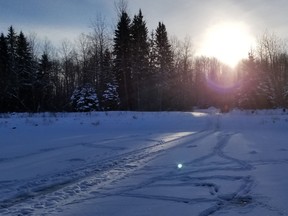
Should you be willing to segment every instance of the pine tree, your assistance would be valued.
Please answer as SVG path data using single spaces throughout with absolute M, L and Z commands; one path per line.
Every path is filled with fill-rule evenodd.
M 157 80 L 158 82 L 157 73 L 157 51 L 155 35 L 154 31 L 152 31 L 148 40 L 149 47 L 148 60 L 148 66 L 146 82 L 149 83 L 147 87 L 145 87 L 150 89 L 146 90 L 147 94 L 147 98 L 146 109 L 151 110 L 158 110 L 159 108 L 157 94 L 158 96 L 158 89 Z
M 117 90 L 118 87 L 117 84 L 116 80 L 112 80 L 106 84 L 106 88 L 102 96 L 103 100 L 102 106 L 104 110 L 115 110 L 119 107 L 120 101 L 119 96 Z
M 135 15 L 132 24 L 131 28 L 132 44 L 131 46 L 132 50 L 132 72 L 134 91 L 133 98 L 135 99 L 134 104 L 136 110 L 143 110 L 145 105 L 149 101 L 145 100 L 147 96 L 148 80 L 148 71 L 149 65 L 148 56 L 149 52 L 148 37 L 148 30 L 145 22 L 143 19 L 143 15 L 140 9 L 138 15 Z
M 33 64 L 31 50 L 26 38 L 22 31 L 21 31 L 17 39 L 16 56 L 17 70 L 16 68 L 18 78 L 19 90 L 18 94 L 19 96 L 19 102 L 21 103 L 22 111 L 36 111 L 36 104 L 35 97 L 34 93 L 35 93 L 34 89 L 36 82 L 36 71 Z
M 95 88 L 90 84 L 86 84 L 82 86 L 75 89 L 70 99 L 73 107 L 76 111 L 86 112 L 99 110 L 99 103 Z
M 115 74 L 113 70 L 111 54 L 109 50 L 107 48 L 104 53 L 103 61 L 102 66 L 103 64 L 103 81 L 105 86 L 104 87 L 104 91 L 100 98 L 101 98 L 101 108 L 104 110 L 114 110 L 118 109 L 118 108 L 120 101 L 118 93 L 118 86 Z
M 152 31 L 150 37 L 148 41 L 149 46 L 148 61 L 149 66 L 148 70 L 151 76 L 152 73 L 154 77 L 156 72 L 157 58 L 157 51 L 155 35 L 154 31 Z
M 8 100 L 7 104 L 9 111 L 15 111 L 19 110 L 19 94 L 18 96 L 19 90 L 19 79 L 17 71 L 17 56 L 16 52 L 17 48 L 17 35 L 13 27 L 11 25 L 8 30 L 8 33 L 6 37 L 7 44 L 8 58 L 8 70 L 7 91 L 7 96 Z
M 168 36 L 165 25 L 162 23 L 160 21 L 156 30 L 156 36 L 155 40 L 156 46 L 156 61 L 157 75 L 158 100 L 159 98 L 158 104 L 160 110 L 166 109 L 170 109 L 173 102 L 170 97 L 171 93 L 170 91 L 174 91 L 171 88 L 173 81 L 174 77 L 173 72 L 173 55 L 171 50 L 171 46 L 168 39 Z
M 40 58 L 39 63 L 37 75 L 37 80 L 35 88 L 36 94 L 37 107 L 37 111 L 45 111 L 50 110 L 50 112 L 53 108 L 52 106 L 53 104 L 52 100 L 53 98 L 53 94 L 52 73 L 52 62 L 49 58 L 49 55 L 44 51 Z
M 3 33 L 1 33 L 0 40 L 0 112 L 5 112 L 9 111 L 7 106 L 8 100 L 7 95 L 8 85 L 9 87 L 8 81 L 9 83 L 8 70 L 9 67 L 8 62 L 8 49 L 6 39 Z
M 132 110 L 132 94 L 133 92 L 131 78 L 132 80 L 131 67 L 131 37 L 130 18 L 126 12 L 122 12 L 120 19 L 118 23 L 115 31 L 114 44 L 114 52 L 115 57 L 114 62 L 114 68 L 116 75 L 117 81 L 119 85 L 118 92 L 119 90 L 120 103 L 121 109 L 126 110 Z
M 241 108 L 248 109 L 257 109 L 260 104 L 259 98 L 259 91 L 258 87 L 259 83 L 259 76 L 258 78 L 259 71 L 257 74 L 257 66 L 254 54 L 250 51 L 248 55 L 248 60 L 243 60 L 242 65 L 241 71 L 239 71 L 239 77 L 241 80 L 241 84 L 239 89 L 238 98 L 238 104 Z

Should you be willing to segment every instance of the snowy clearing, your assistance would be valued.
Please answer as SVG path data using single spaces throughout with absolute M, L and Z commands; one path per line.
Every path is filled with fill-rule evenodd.
M 215 108 L 192 113 L 170 112 L 112 112 L 78 113 L 0 114 L 0 215 L 7 215 L 118 215 L 140 215 L 197 215 L 201 216 L 216 215 L 276 215 L 288 215 L 288 179 L 288 114 L 282 110 L 246 111 L 235 111 L 225 114 L 219 114 Z

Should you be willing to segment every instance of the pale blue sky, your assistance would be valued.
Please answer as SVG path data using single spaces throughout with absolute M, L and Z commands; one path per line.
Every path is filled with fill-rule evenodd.
M 191 38 L 197 50 L 197 44 L 200 44 L 204 34 L 210 27 L 220 22 L 240 22 L 246 24 L 253 36 L 258 36 L 267 29 L 274 32 L 283 38 L 287 38 L 288 34 L 288 0 L 282 0 L 200 0 L 130 0 L 128 5 L 131 18 L 141 8 L 149 29 L 155 29 L 159 21 L 163 21 L 170 35 L 175 35 L 181 39 L 188 34 Z M 115 23 L 116 13 L 114 7 L 114 0 L 0 0 L 0 32 L 6 33 L 9 26 L 13 25 L 18 32 L 22 29 L 24 33 L 35 32 L 41 38 L 46 37 L 56 43 L 66 38 L 72 41 L 82 33 L 89 33 L 89 28 L 90 20 L 96 17 L 99 13 L 106 18 L 107 23 L 112 27 Z

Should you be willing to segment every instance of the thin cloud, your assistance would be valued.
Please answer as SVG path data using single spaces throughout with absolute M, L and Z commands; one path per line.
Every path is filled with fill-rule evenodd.
M 196 48 L 207 29 L 220 22 L 228 21 L 243 22 L 251 29 L 251 33 L 256 36 L 260 34 L 266 29 L 279 33 L 281 37 L 286 37 L 288 33 L 287 25 L 288 19 L 287 15 L 288 1 L 284 0 L 273 1 L 269 0 L 207 0 L 203 1 L 189 0 L 183 0 L 179 1 L 171 0 L 129 0 L 129 9 L 132 17 L 141 8 L 149 29 L 151 30 L 156 28 L 159 21 L 164 22 L 167 28 L 169 34 L 174 35 L 182 39 L 189 34 Z M 115 17 L 114 0 L 60 0 L 56 1 L 32 0 L 14 0 L 4 1 L 0 1 L 0 30 L 5 32 L 10 25 L 16 26 L 23 30 L 30 28 L 29 31 L 34 31 L 38 34 L 43 34 L 38 29 L 45 29 L 45 35 L 53 37 L 53 41 L 64 37 L 75 38 L 83 32 L 89 32 L 89 28 L 90 20 L 99 13 L 103 14 L 106 18 L 107 23 Z M 62 29 L 62 31 L 57 30 Z

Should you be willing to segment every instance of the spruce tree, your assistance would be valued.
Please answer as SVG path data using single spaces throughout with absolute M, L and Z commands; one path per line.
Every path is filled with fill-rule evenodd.
M 173 103 L 174 102 L 170 100 L 171 91 L 174 89 L 171 89 L 172 84 L 174 76 L 173 75 L 173 55 L 171 50 L 171 46 L 168 39 L 168 36 L 165 25 L 162 23 L 160 21 L 156 30 L 156 36 L 155 40 L 156 48 L 156 62 L 157 78 L 158 88 L 157 86 L 158 92 L 158 106 L 160 110 L 169 109 L 171 108 L 171 103 Z
M 8 66 L 9 68 L 8 61 L 8 49 L 6 39 L 3 33 L 1 33 L 0 40 L 0 112 L 5 112 L 9 111 L 7 105 L 8 100 L 7 99 L 8 81 L 9 83 L 8 74 Z
M 6 37 L 7 44 L 8 58 L 8 71 L 7 92 L 7 96 L 8 100 L 7 104 L 9 111 L 15 111 L 19 110 L 19 80 L 17 70 L 17 56 L 16 52 L 17 48 L 17 34 L 12 26 L 10 26 L 8 30 L 8 33 Z
M 116 74 L 117 81 L 119 85 L 118 92 L 119 92 L 120 102 L 121 109 L 126 110 L 132 110 L 132 94 L 133 92 L 131 78 L 132 80 L 131 67 L 131 27 L 130 29 L 131 24 L 130 18 L 126 12 L 122 12 L 120 19 L 118 23 L 115 31 L 114 44 L 114 52 L 113 52 L 115 56 L 114 61 L 114 70 Z
M 259 101 L 257 103 L 257 87 L 258 83 L 257 82 L 257 78 L 256 74 L 257 70 L 256 65 L 255 58 L 252 52 L 251 53 L 250 51 L 248 60 L 243 60 L 241 69 L 239 72 L 239 78 L 242 79 L 240 87 L 238 93 L 238 104 L 241 108 L 248 109 L 256 109 L 258 105 Z
M 118 109 L 119 103 L 118 86 L 114 71 L 113 70 L 111 53 L 107 48 L 104 53 L 103 61 L 102 66 L 103 64 L 103 74 L 104 90 L 101 96 L 101 108 L 104 110 L 114 110 Z
M 21 107 L 21 111 L 36 111 L 36 104 L 35 97 L 34 93 L 35 93 L 34 89 L 36 82 L 36 72 L 32 59 L 32 55 L 30 47 L 28 42 L 23 32 L 20 32 L 20 33 L 17 39 L 16 56 L 17 70 L 16 68 L 18 78 L 19 90 L 18 94 L 19 96 L 19 100 Z
M 36 90 L 37 110 L 38 111 L 45 111 L 50 110 L 50 112 L 53 108 L 52 104 L 53 94 L 52 73 L 52 62 L 49 58 L 49 55 L 44 51 L 40 58 L 39 63 L 37 75 L 37 80 L 35 90 Z
M 99 103 L 95 88 L 90 84 L 84 84 L 84 85 L 79 87 L 75 89 L 70 99 L 70 101 L 74 110 L 82 112 L 86 112 L 95 111 L 99 110 Z
M 136 110 L 141 110 L 145 109 L 144 105 L 149 101 L 146 100 L 148 91 L 147 92 L 148 86 L 148 71 L 149 65 L 148 56 L 149 52 L 148 37 L 148 30 L 146 26 L 146 22 L 143 19 L 143 15 L 140 9 L 138 15 L 135 15 L 132 24 L 131 28 L 132 44 L 131 46 L 132 50 L 132 72 L 134 92 L 133 97 L 135 99 L 134 104 Z
M 154 31 L 152 31 L 148 40 L 149 47 L 148 60 L 148 68 L 146 82 L 149 83 L 148 86 L 149 89 L 147 93 L 148 96 L 146 100 L 148 100 L 147 107 L 148 110 L 157 110 L 159 109 L 158 100 L 158 96 L 157 98 L 158 92 L 158 87 L 159 85 L 157 83 L 158 79 L 157 78 L 157 49 L 156 44 L 155 35 Z

